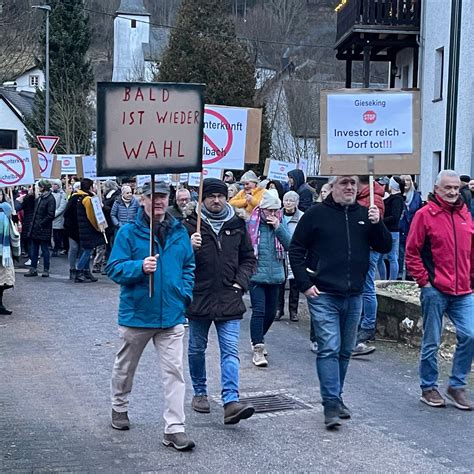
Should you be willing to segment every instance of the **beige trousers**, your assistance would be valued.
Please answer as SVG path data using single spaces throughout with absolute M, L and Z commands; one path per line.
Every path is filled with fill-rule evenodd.
M 165 428 L 164 432 L 170 434 L 184 431 L 185 416 L 184 411 L 185 384 L 183 369 L 183 348 L 184 326 L 180 324 L 171 328 L 165 329 L 134 328 L 119 326 L 119 334 L 122 341 L 122 345 L 116 356 L 112 374 L 111 387 L 112 408 L 119 413 L 128 411 L 129 398 L 132 388 L 134 376 L 141 356 L 151 338 L 159 357 L 164 389 L 164 400 L 165 404 L 163 416 L 165 421 Z

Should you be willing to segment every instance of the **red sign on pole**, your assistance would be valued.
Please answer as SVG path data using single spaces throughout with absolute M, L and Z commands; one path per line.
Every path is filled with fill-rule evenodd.
M 52 153 L 53 151 L 60 139 L 58 136 L 38 136 L 36 137 L 42 148 L 46 153 Z

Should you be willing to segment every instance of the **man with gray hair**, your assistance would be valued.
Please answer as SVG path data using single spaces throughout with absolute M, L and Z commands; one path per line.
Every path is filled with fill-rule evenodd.
M 408 236 L 406 250 L 406 261 L 407 269 L 417 282 L 421 289 L 421 305 L 423 317 L 423 334 L 420 363 L 421 395 L 420 401 L 432 407 L 444 407 L 447 403 L 438 390 L 438 374 L 437 357 L 443 326 L 443 315 L 446 313 L 455 326 L 457 341 L 451 376 L 445 396 L 460 410 L 474 410 L 474 404 L 466 397 L 465 388 L 471 368 L 474 351 L 474 297 L 472 293 L 474 286 L 474 230 L 471 216 L 460 195 L 461 180 L 458 174 L 451 170 L 443 170 L 437 177 L 434 188 L 434 193 L 429 195 L 427 204 L 416 213 L 412 222 Z
M 365 280 L 369 265 L 369 253 L 371 248 L 380 253 L 388 252 L 392 244 L 391 236 L 380 217 L 379 209 L 375 206 L 365 208 L 356 202 L 357 186 L 358 180 L 356 176 L 337 176 L 332 183 L 332 192 L 323 202 L 317 203 L 306 211 L 296 227 L 289 253 L 291 266 L 299 288 L 307 298 L 309 310 L 315 329 L 318 348 L 316 364 L 324 410 L 326 428 L 331 429 L 340 426 L 340 419 L 351 418 L 351 413 L 342 400 L 344 382 L 351 355 L 355 345 L 362 307 L 362 294 Z

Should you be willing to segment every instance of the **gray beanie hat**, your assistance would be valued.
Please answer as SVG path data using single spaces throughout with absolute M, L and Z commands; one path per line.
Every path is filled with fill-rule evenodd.
M 268 189 L 270 190 L 265 190 L 263 196 L 262 200 L 259 206 L 262 209 L 281 209 L 282 203 L 281 205 L 281 200 L 279 198 L 278 193 L 276 189 Z

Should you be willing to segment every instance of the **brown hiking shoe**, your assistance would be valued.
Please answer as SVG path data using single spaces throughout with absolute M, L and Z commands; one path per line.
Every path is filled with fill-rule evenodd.
M 456 408 L 463 410 L 474 410 L 474 404 L 467 398 L 465 388 L 460 388 L 456 389 L 449 386 L 446 392 L 446 397 L 453 403 Z
M 201 413 L 210 413 L 210 404 L 207 395 L 195 395 L 192 400 L 192 407 L 194 411 Z
M 255 410 L 253 406 L 249 404 L 244 403 L 237 401 L 227 403 L 224 407 L 224 424 L 237 424 L 239 421 L 250 418 L 254 414 Z
M 433 389 L 423 390 L 420 399 L 420 401 L 430 406 L 435 407 L 446 407 L 446 402 L 439 392 L 436 388 L 431 388 Z

